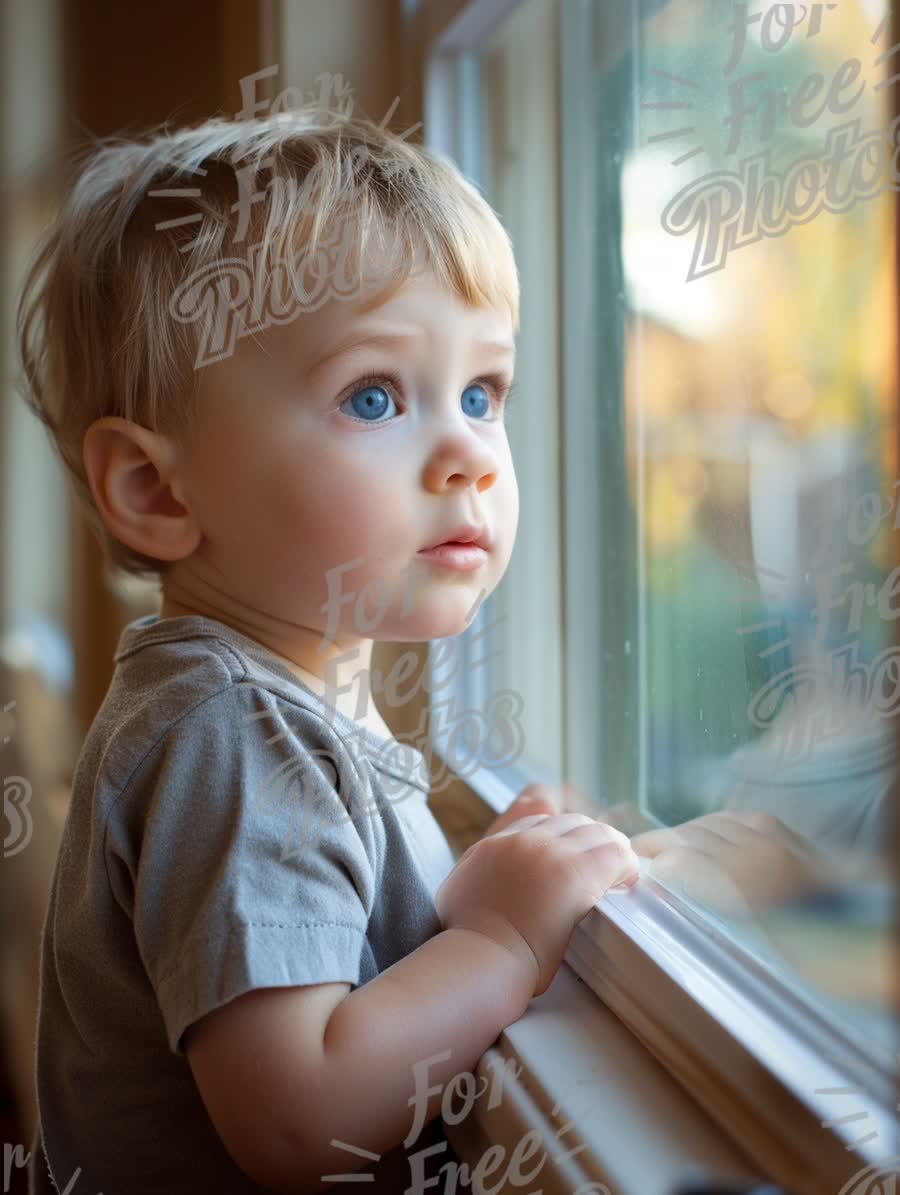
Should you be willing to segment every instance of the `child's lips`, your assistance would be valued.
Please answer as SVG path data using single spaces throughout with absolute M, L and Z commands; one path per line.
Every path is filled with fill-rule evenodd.
M 487 552 L 492 548 L 489 532 L 486 527 L 472 524 L 465 524 L 456 527 L 449 537 L 430 546 L 426 551 L 447 545 L 460 546 L 476 546 Z
M 431 548 L 420 550 L 418 554 L 435 564 L 463 571 L 467 571 L 479 568 L 487 560 L 487 551 L 476 543 L 470 542 L 447 541 Z

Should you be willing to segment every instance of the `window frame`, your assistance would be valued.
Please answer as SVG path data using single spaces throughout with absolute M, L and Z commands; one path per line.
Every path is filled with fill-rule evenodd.
M 491 4 L 466 4 L 451 0 L 436 0 L 418 11 L 420 23 L 430 14 L 430 45 L 424 77 L 424 139 L 429 149 L 452 158 L 478 187 L 484 192 L 486 141 L 478 117 L 481 100 L 477 49 L 520 5 L 520 0 L 491 0 Z M 441 693 L 440 706 L 448 709 L 447 724 L 439 717 L 430 722 L 430 747 L 453 769 L 454 724 L 460 711 L 484 711 L 498 692 L 497 675 L 490 662 L 496 653 L 486 649 L 486 636 L 504 618 L 496 593 L 487 597 L 464 632 L 441 645 L 441 664 L 433 643 L 428 650 L 428 691 Z M 558 775 L 536 757 L 518 757 L 525 738 L 514 709 L 505 725 L 512 728 L 512 762 L 485 767 L 465 758 L 462 777 L 495 813 L 509 806 L 511 790 L 517 792 L 529 782 L 555 783 Z M 516 428 L 521 441 L 515 456 L 532 478 L 541 478 L 546 460 L 546 442 L 561 435 L 555 416 L 541 425 Z M 535 483 L 540 492 L 528 495 L 535 510 L 549 511 L 541 527 L 541 534 L 555 534 L 562 513 L 557 484 Z M 540 578 L 547 570 L 547 554 L 522 541 L 516 548 L 517 558 L 513 563 L 521 579 Z M 541 644 L 528 664 L 533 675 L 552 668 L 547 644 Z M 532 724 L 551 725 L 557 707 L 555 697 L 545 701 L 544 708 L 532 713 Z M 557 593 L 540 595 L 555 609 L 566 600 L 563 583 Z M 453 670 L 448 681 L 441 675 L 449 656 Z M 572 703 L 569 693 L 561 693 L 563 707 Z M 549 691 L 555 691 L 555 678 L 550 678 Z M 518 369 L 524 352 L 520 345 Z M 507 649 L 514 637 L 506 635 Z
M 893 1132 L 896 1150 L 895 1081 L 888 1067 L 873 1067 L 871 1055 L 837 1023 L 830 1022 L 803 989 L 731 939 L 691 904 L 646 876 L 633 892 L 608 894 L 576 928 L 565 957 L 566 964 L 628 1027 L 734 1142 L 775 1180 L 799 1192 L 820 1193 L 884 1158 Z M 591 117 L 579 105 L 567 73 L 573 61 L 589 66 L 593 41 L 592 0 L 560 0 L 561 145 L 562 365 L 565 468 L 564 676 L 566 758 L 572 782 L 581 787 L 596 771 L 597 735 L 589 713 L 600 709 L 600 652 L 596 605 L 587 595 L 601 592 L 595 528 L 585 496 L 601 503 L 591 435 L 585 433 L 585 418 L 598 422 L 602 413 L 589 403 L 577 408 L 573 382 L 591 362 L 590 318 L 566 318 L 566 310 L 577 315 L 592 257 L 583 240 L 593 229 L 590 188 L 579 188 L 568 165 L 593 147 L 584 130 Z M 477 129 L 477 49 L 525 0 L 433 0 L 417 9 L 413 22 L 422 60 L 425 97 L 425 144 L 453 157 L 465 172 L 481 177 L 481 146 L 471 130 Z M 462 778 L 495 814 L 503 812 L 526 783 L 559 781 L 532 763 L 496 768 L 477 767 Z M 489 692 L 489 669 L 468 671 L 475 658 L 473 625 L 458 638 L 452 697 L 458 709 L 478 708 Z M 873 1140 L 859 1141 L 854 1128 L 836 1120 L 827 1093 L 860 1080 L 860 1066 L 869 1077 L 866 1111 L 878 1127 Z M 592 702 L 572 690 L 575 661 L 593 683 Z M 449 765 L 445 736 L 432 734 L 431 749 Z M 578 249 L 567 231 L 580 229 Z M 489 598 L 478 616 L 491 614 Z M 632 664 L 639 670 L 640 643 Z

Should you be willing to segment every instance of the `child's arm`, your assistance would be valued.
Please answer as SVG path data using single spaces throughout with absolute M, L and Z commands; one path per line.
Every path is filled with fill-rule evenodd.
M 435 907 L 444 930 L 351 994 L 346 984 L 256 989 L 199 1020 L 188 1034 L 186 1049 L 196 1082 L 213 1124 L 236 1163 L 261 1185 L 286 1195 L 329 1190 L 321 1177 L 360 1169 L 367 1164 L 331 1139 L 381 1155 L 412 1137 L 406 1152 L 413 1154 L 420 1127 L 439 1112 L 442 1089 L 455 1075 L 470 1071 L 502 1030 L 520 1016 L 533 996 L 545 993 L 561 963 L 574 927 L 612 885 L 638 882 L 639 862 L 623 833 L 579 813 L 528 816 L 468 847 L 436 892 Z M 434 1086 L 424 1118 L 414 1099 Z
M 206 1016 L 188 1029 L 185 1048 L 198 1088 L 216 1129 L 235 1162 L 262 1186 L 292 1195 L 334 1189 L 321 1176 L 351 1172 L 372 1164 L 329 1141 L 333 1138 L 380 1155 L 412 1136 L 407 1152 L 414 1155 L 422 1128 L 439 1114 L 444 1087 L 460 1072 L 470 1072 L 501 1031 L 524 1012 L 539 980 L 535 956 L 472 929 L 456 928 L 443 931 L 348 996 L 349 984 L 257 989 Z

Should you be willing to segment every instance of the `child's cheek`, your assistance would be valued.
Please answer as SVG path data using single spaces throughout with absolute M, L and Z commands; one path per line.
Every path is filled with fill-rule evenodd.
M 309 469 L 291 468 L 291 476 L 280 486 L 271 486 L 266 507 L 275 514 L 276 539 L 295 548 L 280 552 L 282 561 L 290 558 L 294 584 L 302 584 L 318 608 L 334 593 L 359 595 L 368 587 L 372 605 L 379 587 L 395 585 L 397 574 L 411 561 L 429 533 L 411 495 L 398 482 L 398 471 L 373 457 L 366 461 L 342 459 L 340 454 L 323 448 Z M 344 603 L 345 616 L 352 626 L 352 606 Z

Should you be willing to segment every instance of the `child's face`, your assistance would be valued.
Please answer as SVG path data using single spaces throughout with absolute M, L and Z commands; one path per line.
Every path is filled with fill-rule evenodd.
M 185 500 L 205 536 L 194 554 L 176 565 L 180 593 L 220 591 L 229 611 L 247 624 L 277 629 L 280 636 L 313 630 L 343 644 L 357 639 L 413 641 L 458 634 L 505 573 L 513 547 L 518 518 L 518 491 L 503 416 L 488 376 L 499 374 L 512 381 L 514 360 L 512 322 L 505 310 L 467 307 L 425 271 L 378 308 L 359 314 L 369 296 L 330 300 L 318 310 L 239 342 L 232 357 L 203 368 L 197 423 L 180 461 Z M 465 521 L 485 527 L 491 542 L 484 562 L 473 571 L 457 571 L 424 560 L 417 552 L 449 538 Z M 317 365 L 348 337 L 377 334 L 409 335 L 388 345 L 357 346 Z M 509 347 L 481 347 L 481 340 Z

